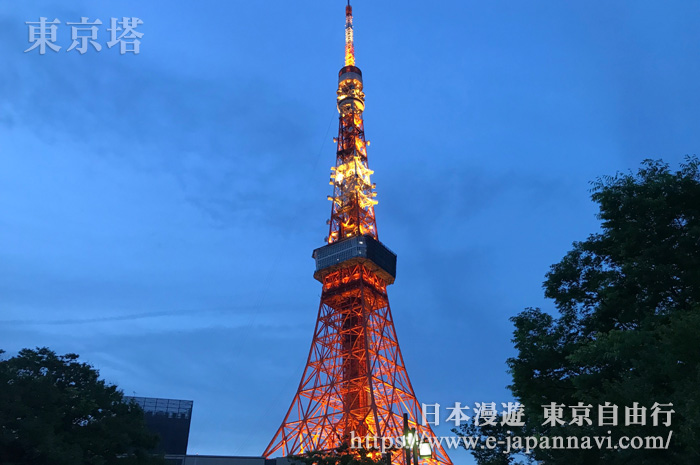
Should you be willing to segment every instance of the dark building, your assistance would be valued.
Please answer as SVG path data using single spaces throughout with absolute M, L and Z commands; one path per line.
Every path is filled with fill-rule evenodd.
M 123 396 L 126 402 L 132 401 L 136 403 L 144 410 L 146 423 L 149 430 L 159 436 L 160 440 L 157 452 L 164 454 L 166 461 L 169 465 L 287 465 L 288 461 L 284 458 L 268 459 L 261 457 L 234 457 L 202 455 L 187 455 L 188 438 L 190 429 L 193 401 L 143 397 Z
M 169 399 L 124 396 L 126 402 L 131 401 L 136 403 L 144 410 L 146 423 L 149 429 L 160 436 L 157 452 L 167 455 L 186 455 L 190 428 L 193 401 Z

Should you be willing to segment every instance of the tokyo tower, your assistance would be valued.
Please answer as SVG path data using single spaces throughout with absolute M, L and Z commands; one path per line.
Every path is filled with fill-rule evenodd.
M 435 438 L 429 425 L 422 425 L 421 407 L 413 391 L 399 346 L 387 295 L 387 286 L 394 282 L 396 274 L 396 255 L 379 241 L 374 210 L 376 191 L 369 177 L 374 173 L 369 169 L 363 119 L 365 100 L 361 70 L 355 66 L 352 8 L 349 3 L 346 9 L 345 44 L 345 65 L 339 72 L 337 107 L 340 115 L 335 166 L 331 168 L 332 202 L 329 233 L 324 246 L 313 251 L 316 267 L 314 278 L 323 283 L 321 301 L 308 359 L 297 392 L 283 421 L 264 453 L 264 457 L 297 455 L 315 450 L 332 450 L 354 438 L 377 437 L 398 438 L 404 435 L 404 415 L 407 414 L 407 427 L 415 428 L 419 437 Z M 452 465 L 450 459 L 439 444 L 433 443 L 432 457 L 419 459 L 423 465 Z M 406 465 L 407 457 L 403 450 L 392 450 L 391 464 Z

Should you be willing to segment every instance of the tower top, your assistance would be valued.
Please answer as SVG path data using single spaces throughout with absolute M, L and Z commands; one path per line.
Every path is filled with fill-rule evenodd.
M 346 44 L 345 45 L 345 66 L 354 66 L 355 64 L 354 44 L 353 25 L 352 7 L 350 4 L 350 0 L 348 0 L 348 3 L 346 7 L 346 14 L 345 37 Z

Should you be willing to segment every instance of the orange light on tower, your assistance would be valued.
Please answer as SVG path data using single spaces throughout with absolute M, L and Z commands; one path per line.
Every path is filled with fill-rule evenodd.
M 314 277 L 322 283 L 321 301 L 308 359 L 297 392 L 281 426 L 262 455 L 294 455 L 313 450 L 332 450 L 353 438 L 400 438 L 406 424 L 421 438 L 435 438 L 430 426 L 421 424 L 422 413 L 408 376 L 399 346 L 387 295 L 387 286 L 394 282 L 396 274 L 396 255 L 379 241 L 375 216 L 376 194 L 368 163 L 363 117 L 365 102 L 361 69 L 355 66 L 352 9 L 348 2 L 346 9 L 345 50 L 345 66 L 340 70 L 337 97 L 339 120 L 335 166 L 331 168 L 330 183 L 333 187 L 329 233 L 324 246 L 313 251 L 316 267 Z M 422 465 L 452 465 L 441 444 L 435 441 L 436 448 L 419 460 Z M 403 450 L 392 450 L 391 454 L 392 465 L 408 465 Z

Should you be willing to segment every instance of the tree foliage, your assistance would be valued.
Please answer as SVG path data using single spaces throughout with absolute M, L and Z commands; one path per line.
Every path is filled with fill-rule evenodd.
M 122 394 L 114 385 L 109 385 L 99 378 L 99 373 L 89 365 L 78 361 L 76 354 L 58 355 L 46 348 L 36 350 L 24 349 L 17 356 L 0 361 L 0 463 L 10 465 L 146 465 L 164 463 L 163 459 L 150 454 L 158 439 L 146 430 L 143 410 L 134 403 L 124 403 Z
M 308 465 L 376 465 L 385 463 L 381 457 L 373 458 L 370 452 L 364 449 L 352 449 L 346 444 L 345 444 L 332 451 L 311 451 L 302 455 L 291 457 L 292 463 Z
M 648 407 L 656 403 L 673 403 L 672 441 L 669 450 L 534 450 L 532 458 L 542 464 L 698 464 L 700 460 L 700 351 L 697 338 L 700 333 L 700 172 L 698 158 L 691 157 L 674 173 L 663 162 L 646 160 L 638 172 L 599 179 L 593 183 L 592 198 L 600 207 L 601 230 L 581 242 L 575 242 L 571 251 L 547 273 L 544 284 L 545 296 L 553 300 L 559 314 L 557 318 L 538 309 L 527 309 L 512 319 L 515 327 L 513 340 L 518 356 L 508 360 L 512 381 L 511 389 L 516 399 L 525 405 L 526 426 L 513 434 L 537 436 L 575 436 L 612 435 L 614 443 L 621 436 L 667 436 L 669 427 L 624 426 L 624 407 L 635 403 Z M 592 426 L 563 425 L 556 427 L 543 426 L 543 406 L 553 402 L 570 406 L 580 403 L 592 405 Z M 619 405 L 619 427 L 597 427 L 597 406 L 606 402 Z M 482 452 L 477 458 L 481 465 L 509 463 L 495 453 Z M 484 434 L 483 430 L 471 425 L 460 432 Z M 497 434 L 506 434 L 502 427 Z

